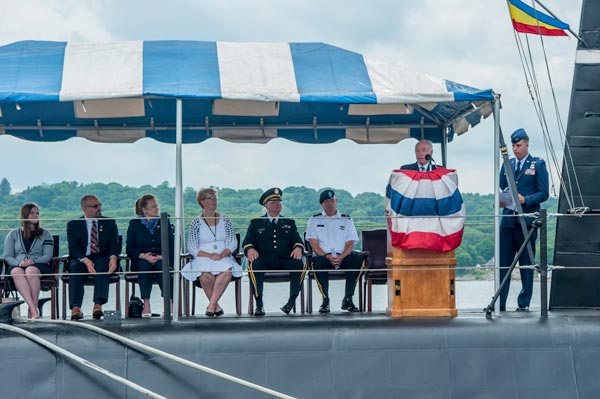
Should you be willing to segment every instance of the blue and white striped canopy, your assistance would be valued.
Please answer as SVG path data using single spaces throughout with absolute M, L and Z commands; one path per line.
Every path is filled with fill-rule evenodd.
M 440 142 L 446 129 L 451 140 L 454 134 L 464 132 L 491 112 L 492 89 L 481 90 L 413 71 L 400 66 L 374 61 L 356 53 L 322 43 L 248 43 L 181 41 L 134 41 L 111 43 L 89 43 L 22 41 L 0 47 L 0 134 L 10 134 L 30 140 L 55 141 L 78 137 L 107 142 L 131 142 L 143 137 L 150 137 L 165 142 L 175 142 L 175 99 L 183 99 L 183 142 L 198 142 L 214 137 L 240 142 L 263 142 L 279 137 L 306 143 L 326 143 L 345 138 L 362 143 L 393 143 L 408 137 L 425 138 Z

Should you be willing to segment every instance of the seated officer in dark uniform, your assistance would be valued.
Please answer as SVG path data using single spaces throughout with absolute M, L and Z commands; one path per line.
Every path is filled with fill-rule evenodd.
M 302 241 L 298 233 L 295 223 L 292 219 L 282 218 L 280 214 L 282 207 L 282 191 L 278 188 L 270 188 L 260 197 L 259 203 L 265 207 L 266 213 L 263 217 L 251 220 L 243 244 L 244 252 L 249 261 L 249 276 L 251 280 L 252 290 L 256 303 L 255 316 L 261 316 L 265 314 L 262 297 L 263 292 L 264 270 L 296 270 L 299 272 L 291 274 L 290 283 L 290 293 L 288 301 L 281 309 L 284 313 L 289 314 L 293 307 L 304 277 L 305 266 L 302 260 L 304 248 Z
M 352 219 L 348 215 L 340 214 L 337 210 L 337 199 L 333 190 L 328 189 L 321 193 L 319 199 L 323 211 L 310 218 L 307 225 L 306 238 L 310 243 L 313 253 L 313 265 L 318 286 L 323 298 L 323 302 L 319 309 L 319 313 L 329 313 L 330 309 L 328 292 L 329 284 L 329 276 L 328 269 L 349 269 L 346 273 L 345 295 L 342 303 L 341 308 L 350 312 L 355 312 L 359 310 L 354 304 L 352 299 L 362 266 L 362 256 L 352 252 L 354 246 L 358 241 L 358 235 Z

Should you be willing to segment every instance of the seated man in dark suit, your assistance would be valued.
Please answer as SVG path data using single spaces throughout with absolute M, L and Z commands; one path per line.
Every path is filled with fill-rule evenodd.
M 289 314 L 299 293 L 304 276 L 304 264 L 302 260 L 304 246 L 297 230 L 294 220 L 280 217 L 282 196 L 282 191 L 278 188 L 273 188 L 266 191 L 259 199 L 259 203 L 265 207 L 266 213 L 263 217 L 251 220 L 243 244 L 244 251 L 250 263 L 248 270 L 252 285 L 252 289 L 256 302 L 255 316 L 261 316 L 265 314 L 262 297 L 263 290 L 264 272 L 257 270 L 298 270 L 297 274 L 293 272 L 290 281 L 290 292 L 288 301 L 281 309 L 284 313 Z
M 429 140 L 424 139 L 417 142 L 415 146 L 415 151 L 416 161 L 415 163 L 403 165 L 400 169 L 417 170 L 424 172 L 427 171 L 435 170 L 436 167 L 431 157 L 433 153 L 433 143 Z
M 71 274 L 69 285 L 69 295 L 71 314 L 71 320 L 79 320 L 84 317 L 81 309 L 84 293 L 84 285 L 85 273 L 96 274 L 94 281 L 94 296 L 93 319 L 99 319 L 103 316 L 102 305 L 107 302 L 109 287 L 109 274 L 115 272 L 118 266 L 118 257 L 121 249 L 119 245 L 117 225 L 114 220 L 108 220 L 102 216 L 102 205 L 96 196 L 87 195 L 81 198 L 80 204 L 84 214 L 80 219 L 70 221 L 67 225 L 67 234 L 69 250 L 69 258 L 68 269 Z

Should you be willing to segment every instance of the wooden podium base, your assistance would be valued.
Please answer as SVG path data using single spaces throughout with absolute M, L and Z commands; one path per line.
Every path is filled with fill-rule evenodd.
M 423 249 L 403 250 L 394 247 L 388 249 L 392 256 L 385 259 L 388 270 L 388 306 L 386 310 L 387 315 L 393 317 L 423 317 L 440 316 L 453 317 L 457 316 L 455 300 L 455 270 L 456 260 L 454 251 L 444 252 L 437 252 Z

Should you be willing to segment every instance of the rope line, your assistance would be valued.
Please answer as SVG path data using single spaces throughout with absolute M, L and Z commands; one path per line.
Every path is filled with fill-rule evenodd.
M 331 269 L 323 270 L 323 272 L 329 271 L 334 272 L 353 272 L 351 271 L 374 272 L 396 271 L 400 270 L 405 271 L 455 270 L 497 270 L 508 269 L 510 266 L 495 266 L 492 264 L 483 264 L 485 265 L 465 266 L 438 266 L 434 267 L 425 265 L 419 266 L 396 268 L 359 268 L 337 269 Z M 112 273 L 104 272 L 99 272 L 94 274 L 84 273 L 62 273 L 40 274 L 29 274 L 26 276 L 53 276 L 60 279 L 63 275 L 70 276 L 81 275 L 85 276 L 104 275 L 118 275 L 120 276 L 146 274 L 162 274 L 162 271 L 145 271 L 143 272 L 116 272 Z M 589 270 L 600 269 L 600 266 L 576 266 L 548 265 L 548 270 Z M 303 270 L 289 269 L 253 269 L 253 272 L 303 273 Z M 533 265 L 527 265 L 515 266 L 518 268 L 530 269 L 539 268 L 538 264 Z M 212 272 L 212 270 L 196 269 L 190 269 L 196 272 Z M 242 277 L 249 277 L 248 270 L 242 270 Z M 184 272 L 171 270 L 171 275 L 186 273 Z M 5 274 L 0 274 L 0 278 L 15 277 Z M 306 272 L 313 272 L 312 269 Z
M 539 212 L 528 213 L 509 215 L 482 214 L 474 215 L 465 215 L 461 216 L 457 215 L 439 216 L 432 215 L 414 216 L 405 216 L 401 215 L 395 216 L 388 216 L 384 215 L 378 216 L 363 216 L 351 217 L 355 220 L 365 220 L 386 221 L 389 219 L 405 219 L 409 218 L 418 219 L 472 219 L 495 218 L 503 218 L 518 217 L 522 216 L 535 218 L 539 217 Z M 574 208 L 580 212 L 575 212 L 571 211 L 567 213 L 548 213 L 548 216 L 560 217 L 565 216 L 573 216 L 573 213 L 579 213 L 583 216 L 587 217 L 600 215 L 595 213 L 585 214 L 582 213 L 588 209 L 584 207 Z M 311 218 L 310 216 L 292 216 L 285 219 L 300 220 L 307 220 Z M 0 223 L 5 222 L 20 222 L 21 219 L 16 218 L 14 219 L 0 219 Z M 102 220 L 112 220 L 116 221 L 125 220 L 131 220 L 131 218 L 107 218 Z M 63 219 L 38 219 L 42 222 L 55 221 L 60 221 Z M 187 217 L 178 218 L 171 217 L 170 220 L 191 220 Z M 230 219 L 246 220 L 250 218 L 246 217 L 230 217 Z M 0 231 L 9 231 L 14 229 L 0 229 Z M 267 219 L 262 217 L 251 218 L 252 219 Z M 303 224 L 298 227 L 304 227 L 307 225 Z M 380 226 L 384 226 L 383 222 Z M 370 225 L 362 225 L 371 227 Z M 65 229 L 59 230 L 64 231 Z M 385 226 L 387 229 L 387 224 Z

